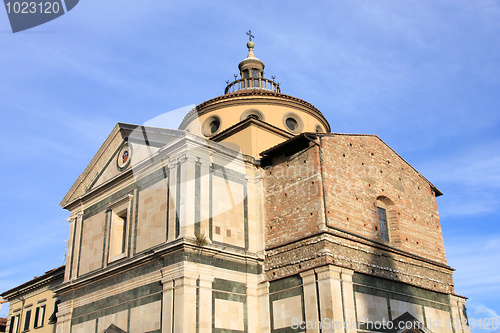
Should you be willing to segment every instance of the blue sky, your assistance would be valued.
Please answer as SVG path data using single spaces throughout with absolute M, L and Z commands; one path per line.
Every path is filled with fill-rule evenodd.
M 449 265 L 457 269 L 454 277 L 457 293 L 468 297 L 469 317 L 498 319 L 500 311 L 500 139 L 500 1 L 291 1 L 153 1 L 108 0 L 104 1 L 82 1 L 69 13 L 44 25 L 12 35 L 5 11 L 0 10 L 0 178 L 2 186 L 0 197 L 0 291 L 5 291 L 62 264 L 69 225 L 68 214 L 58 204 L 118 121 L 141 124 L 168 111 L 199 103 L 223 93 L 226 80 L 231 80 L 237 71 L 237 65 L 247 54 L 245 33 L 250 28 L 255 36 L 255 54 L 266 63 L 266 76 L 276 75 L 284 93 L 304 99 L 319 108 L 329 121 L 333 132 L 377 134 L 443 192 L 438 204 Z M 0 312 L 4 317 L 8 311 L 5 305 Z

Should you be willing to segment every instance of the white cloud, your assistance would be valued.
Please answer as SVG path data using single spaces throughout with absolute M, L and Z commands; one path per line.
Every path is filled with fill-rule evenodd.
M 469 299 L 466 304 L 469 323 L 472 333 L 495 333 L 500 332 L 500 316 L 496 310 L 490 308 L 481 302 L 474 299 Z
M 464 236 L 446 238 L 446 250 L 449 265 L 455 268 L 454 281 L 456 288 L 456 293 L 476 299 L 489 300 L 496 300 L 500 299 L 500 262 L 500 234 L 492 235 Z

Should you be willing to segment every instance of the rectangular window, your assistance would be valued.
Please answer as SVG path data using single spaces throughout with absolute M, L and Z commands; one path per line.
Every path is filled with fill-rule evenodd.
M 117 214 L 112 211 L 111 218 L 110 245 L 109 252 L 109 256 L 111 259 L 125 253 L 126 236 L 127 218 L 127 210 L 123 210 Z
M 34 323 L 34 327 L 37 328 L 43 326 L 45 311 L 46 306 L 44 305 L 37 307 L 35 311 Z
M 127 256 L 128 240 L 128 234 L 127 230 L 130 222 L 130 209 L 133 199 L 133 194 L 128 194 L 113 202 L 108 205 L 108 222 L 107 222 L 109 233 L 107 245 L 108 251 L 107 257 L 109 262 L 121 259 Z
M 381 235 L 381 239 L 384 241 L 389 241 L 387 218 L 386 209 L 380 207 L 376 207 L 378 208 L 378 216 L 380 228 Z
M 25 315 L 24 329 L 23 329 L 24 331 L 29 330 L 31 315 L 31 310 L 28 310 Z
M 17 333 L 18 331 L 18 327 L 19 323 L 20 315 L 15 315 L 17 316 L 12 316 L 11 319 L 9 331 L 9 333 Z

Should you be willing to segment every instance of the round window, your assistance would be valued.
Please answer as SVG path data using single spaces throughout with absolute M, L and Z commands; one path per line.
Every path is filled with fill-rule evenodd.
M 321 126 L 317 125 L 315 131 L 316 129 L 316 133 L 320 133 L 324 131 L 322 130 Z
M 288 117 L 285 122 L 286 126 L 292 131 L 296 131 L 297 127 L 298 129 L 298 124 L 297 120 L 291 117 Z
M 219 117 L 214 115 L 206 119 L 203 124 L 202 129 L 204 135 L 207 136 L 212 136 L 216 134 L 221 128 L 221 121 Z
M 248 118 L 252 118 L 257 119 L 263 121 L 265 120 L 264 117 L 263 113 L 259 110 L 254 108 L 250 109 L 249 109 L 243 112 L 240 117 L 240 121 L 242 121 Z
M 299 115 L 293 112 L 287 112 L 283 117 L 283 122 L 284 128 L 291 132 L 295 134 L 299 134 L 303 131 L 304 127 L 304 125 L 303 121 Z
M 220 121 L 217 119 L 215 119 L 211 121 L 209 125 L 210 134 L 212 134 L 216 133 L 220 126 Z

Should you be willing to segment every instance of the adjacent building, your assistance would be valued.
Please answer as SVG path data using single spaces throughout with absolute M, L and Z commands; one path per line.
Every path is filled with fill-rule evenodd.
M 35 278 L 23 284 L 1 294 L 3 298 L 9 301 L 9 314 L 6 326 L 9 333 L 31 332 L 44 333 L 51 333 L 55 332 L 55 324 L 57 320 L 56 314 L 59 301 L 53 290 L 57 286 L 63 282 L 65 266 L 47 271 L 44 275 Z

